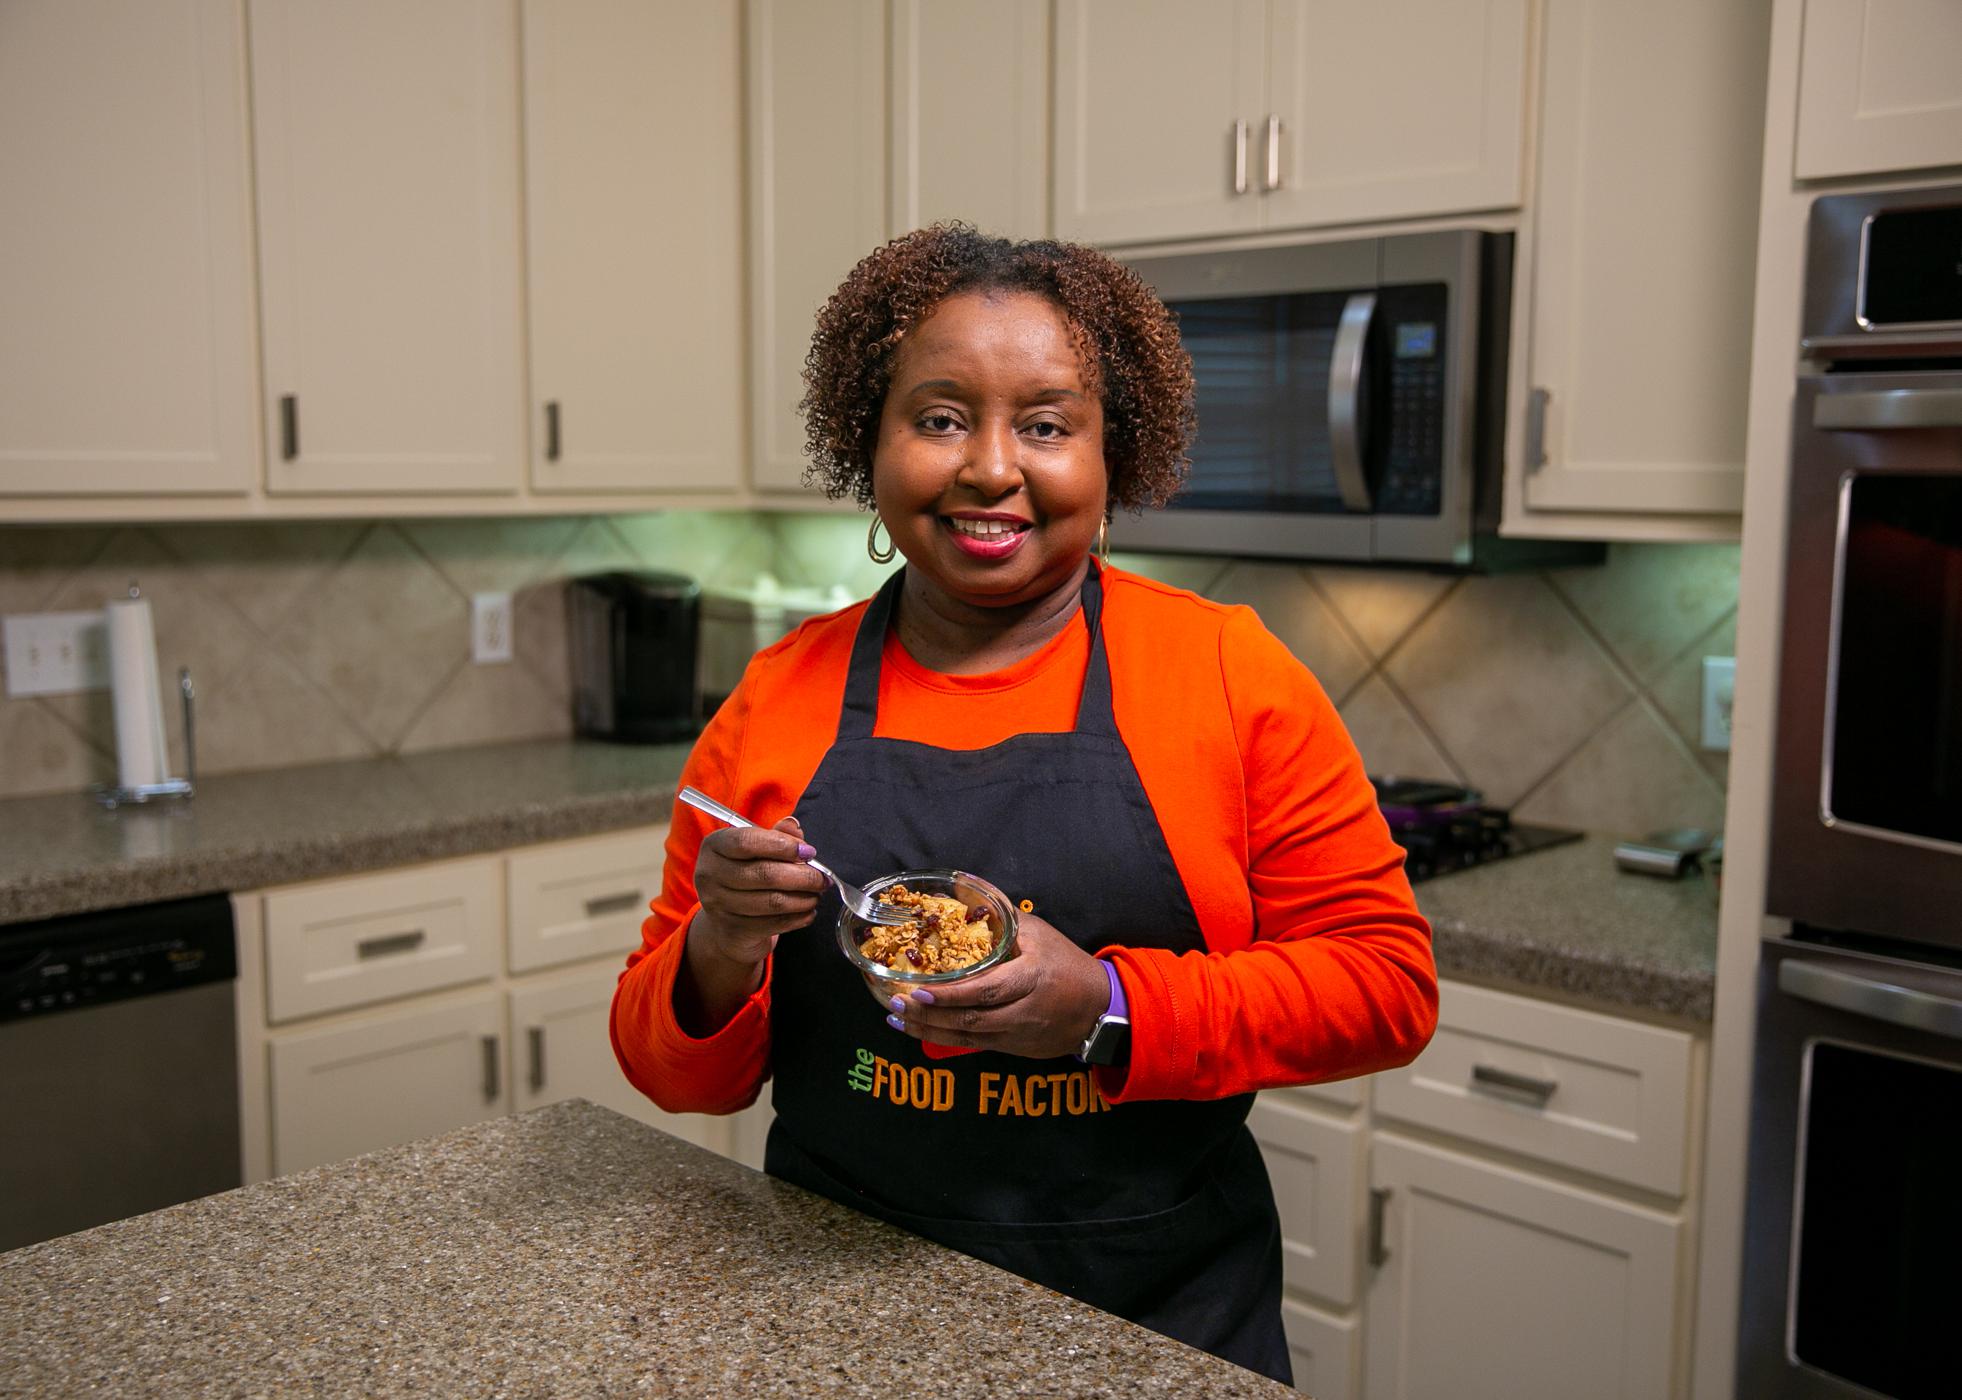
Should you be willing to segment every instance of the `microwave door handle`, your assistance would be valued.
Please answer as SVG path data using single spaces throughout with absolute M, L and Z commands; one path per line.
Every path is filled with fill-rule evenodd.
M 1899 389 L 1822 394 L 1815 401 L 1813 420 L 1816 428 L 1831 430 L 1897 430 L 1954 427 L 1962 427 L 1962 389 Z
M 1778 968 L 1778 987 L 1786 994 L 1861 1016 L 1953 1039 L 1962 1039 L 1962 1003 L 1908 988 L 1806 963 L 1785 960 Z
M 1360 413 L 1366 342 L 1376 306 L 1375 293 L 1354 293 L 1348 298 L 1340 318 L 1332 352 L 1328 394 L 1328 417 L 1332 464 L 1337 486 L 1345 507 L 1357 511 L 1368 511 L 1372 504 L 1363 466 Z

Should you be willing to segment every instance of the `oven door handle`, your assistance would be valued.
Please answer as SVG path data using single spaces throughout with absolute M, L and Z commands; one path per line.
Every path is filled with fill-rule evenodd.
M 1815 402 L 1813 418 L 1816 428 L 1834 430 L 1899 430 L 1962 427 L 1962 388 L 1859 391 L 1819 395 Z
M 1962 1002 L 1796 960 L 1781 961 L 1777 978 L 1779 989 L 1789 995 L 1877 1020 L 1954 1039 L 1962 1039 Z
M 1361 395 L 1365 369 L 1364 358 L 1367 340 L 1376 305 L 1375 293 L 1351 293 L 1342 312 L 1332 350 L 1328 389 L 1328 419 L 1332 465 L 1340 497 L 1349 510 L 1368 511 L 1372 505 L 1362 459 Z

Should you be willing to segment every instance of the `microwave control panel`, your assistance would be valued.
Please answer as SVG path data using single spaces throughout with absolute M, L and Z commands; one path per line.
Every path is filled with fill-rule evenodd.
M 1382 447 L 1373 453 L 1380 474 L 1372 493 L 1377 514 L 1433 517 L 1440 512 L 1448 396 L 1446 389 L 1446 288 L 1441 284 L 1383 287 L 1377 303 L 1383 338 L 1375 356 L 1385 409 L 1370 426 Z

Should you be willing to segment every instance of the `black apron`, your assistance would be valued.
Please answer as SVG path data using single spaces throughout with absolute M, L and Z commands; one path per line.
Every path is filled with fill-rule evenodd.
M 828 891 L 812 928 L 784 935 L 776 945 L 771 998 L 776 1114 L 765 1157 L 769 1173 L 1284 1382 L 1292 1381 L 1280 1318 L 1281 1238 L 1270 1185 L 1246 1120 L 1253 1098 L 1108 1104 L 1076 1059 L 1034 1060 L 992 1052 L 936 1055 L 890 1026 L 835 941 L 838 899 Z M 870 604 L 855 639 L 836 738 L 795 809 L 807 839 L 837 871 L 860 882 L 902 869 L 961 868 L 981 874 L 1089 951 L 1113 945 L 1203 950 L 1197 919 L 1129 754 L 1116 731 L 1100 616 L 1101 584 L 1093 564 L 1080 595 L 1092 648 L 1073 732 L 1020 735 L 983 750 L 954 750 L 874 736 L 883 644 L 904 574 L 895 574 Z

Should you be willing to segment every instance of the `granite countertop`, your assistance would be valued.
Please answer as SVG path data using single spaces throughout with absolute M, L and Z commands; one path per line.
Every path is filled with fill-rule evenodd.
M 0 1254 L 0 1386 L 10 1394 L 439 1395 L 837 1395 L 1291 1397 L 1279 1384 L 856 1213 L 584 1101 L 571 1101 Z
M 78 794 L 0 801 L 0 924 L 210 892 L 239 891 L 580 836 L 667 820 L 688 745 L 638 746 L 552 740 L 213 777 L 189 803 L 108 812 Z M 1546 991 L 1618 1009 L 1708 1023 L 1713 1002 L 1717 905 L 1710 877 L 1698 874 L 1677 882 L 1620 872 L 1612 861 L 1613 837 L 1590 836 L 1579 842 L 1432 879 L 1416 887 L 1420 905 L 1434 923 L 1438 963 L 1445 975 Z

